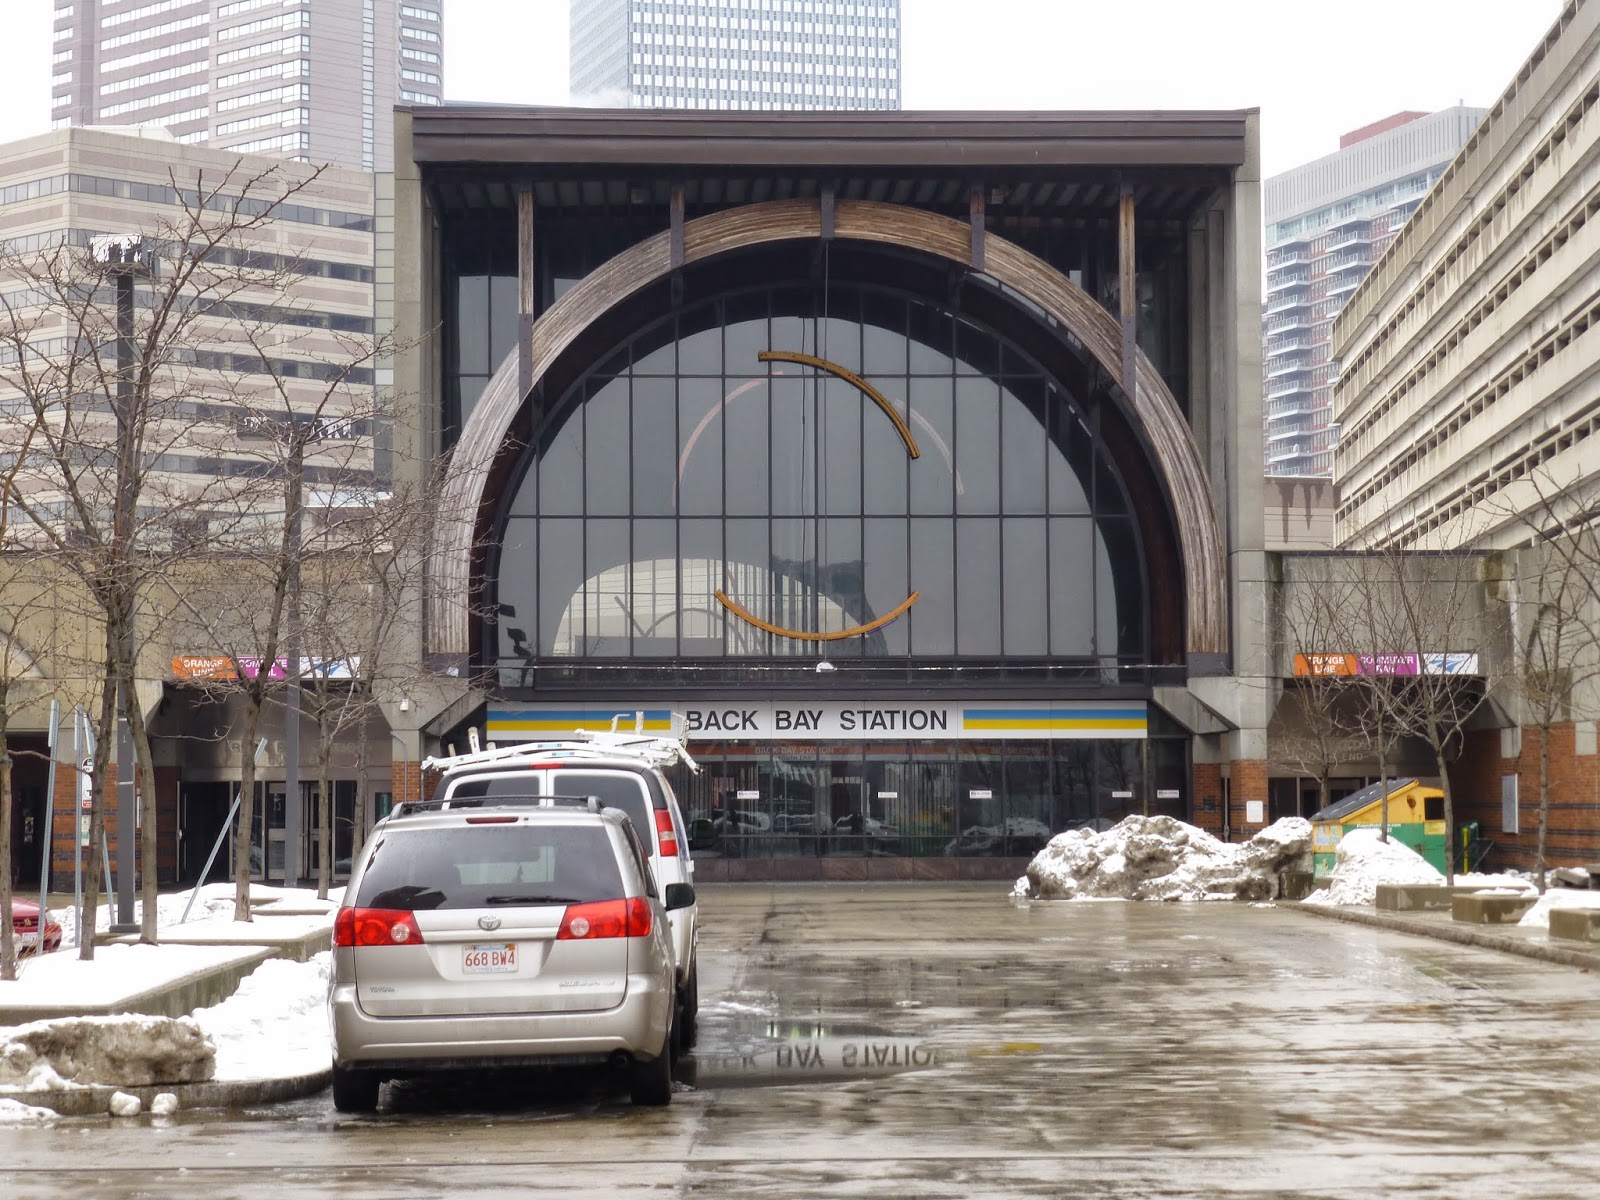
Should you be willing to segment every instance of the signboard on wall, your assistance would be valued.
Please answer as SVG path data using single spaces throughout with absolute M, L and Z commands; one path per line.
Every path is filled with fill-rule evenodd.
M 1146 739 L 1149 720 L 1145 703 L 1136 701 L 986 701 L 971 704 L 910 701 L 749 701 L 740 699 L 721 703 L 692 702 L 665 706 L 659 702 L 611 707 L 554 703 L 490 709 L 486 735 L 497 744 L 557 737 L 578 730 L 607 731 L 615 718 L 620 729 L 635 729 L 640 712 L 645 732 L 670 733 L 673 713 L 680 714 L 686 737 L 691 741 L 876 740 L 997 740 Z
M 1479 671 L 1479 656 L 1475 653 L 1381 653 L 1375 654 L 1314 653 L 1294 655 L 1294 676 L 1299 677 L 1342 677 L 1355 676 L 1398 677 L 1424 675 L 1477 675 Z

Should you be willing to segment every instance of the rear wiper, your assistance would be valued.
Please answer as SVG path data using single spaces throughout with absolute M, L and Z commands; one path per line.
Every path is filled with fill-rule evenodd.
M 492 895 L 487 897 L 485 902 L 492 905 L 509 904 L 571 904 L 582 902 L 575 898 L 560 896 L 532 895 Z

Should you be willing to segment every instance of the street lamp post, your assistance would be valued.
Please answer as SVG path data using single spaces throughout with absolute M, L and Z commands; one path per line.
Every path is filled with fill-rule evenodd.
M 134 279 L 154 274 L 154 258 L 139 235 L 110 235 L 93 238 L 90 249 L 95 262 L 104 265 L 116 284 L 117 377 L 115 403 L 118 432 L 118 495 L 126 495 L 137 467 L 136 444 L 134 433 Z M 139 926 L 133 915 L 133 883 L 135 871 L 136 809 L 139 800 L 134 752 L 126 715 L 128 703 L 138 703 L 137 695 L 126 695 L 119 679 L 117 705 L 117 827 L 116 916 L 109 929 L 114 933 L 138 932 Z M 113 531 L 113 544 L 126 551 L 135 513 L 117 510 L 120 528 Z M 133 615 L 129 612 L 123 636 L 131 641 Z

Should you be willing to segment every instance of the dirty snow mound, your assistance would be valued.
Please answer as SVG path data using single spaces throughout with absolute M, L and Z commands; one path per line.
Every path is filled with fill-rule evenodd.
M 1336 863 L 1327 888 L 1315 890 L 1307 897 L 1306 903 L 1334 906 L 1372 904 L 1378 884 L 1444 884 L 1444 876 L 1411 848 L 1393 839 L 1382 841 L 1378 827 L 1362 827 L 1347 832 L 1339 842 Z
M 55 1119 L 59 1115 L 51 1109 L 28 1105 L 12 1099 L 0 1099 L 0 1125 L 29 1123 Z
M 1084 828 L 1057 835 L 1029 865 L 1014 894 L 1031 899 L 1131 899 L 1135 900 L 1272 899 L 1277 895 L 1278 873 L 1287 870 L 1310 870 L 1311 825 L 1300 817 L 1280 820 L 1243 844 L 1227 844 L 1198 828 L 1171 817 L 1133 815 L 1103 833 Z
M 142 1102 L 137 1096 L 117 1090 L 112 1096 L 109 1103 L 109 1110 L 111 1115 L 119 1117 L 130 1117 L 138 1115 L 142 1108 Z
M 127 1086 L 204 1081 L 214 1077 L 214 1046 L 199 1025 L 190 1018 L 127 1014 L 110 1016 L 74 1017 L 38 1021 L 10 1029 L 0 1044 L 0 1086 L 47 1086 L 53 1077 L 70 1084 L 100 1083 Z
M 1554 909 L 1600 909 L 1600 891 L 1562 888 L 1550 888 L 1518 922 L 1519 926 L 1549 930 L 1549 913 Z
M 216 1046 L 215 1077 L 222 1080 L 290 1076 L 327 1068 L 330 1040 L 326 1006 L 332 953 L 325 950 L 303 963 L 282 959 L 267 959 L 243 980 L 234 994 L 217 1005 L 194 1012 L 191 1017 Z

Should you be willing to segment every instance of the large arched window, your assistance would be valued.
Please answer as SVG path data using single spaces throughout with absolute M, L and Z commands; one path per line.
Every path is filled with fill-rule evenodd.
M 549 407 L 503 509 L 490 654 L 502 668 L 597 659 L 759 659 L 819 653 L 818 637 L 871 626 L 869 631 L 825 643 L 831 659 L 1079 662 L 1100 666 L 1146 662 L 1148 642 L 1145 566 L 1125 490 L 1083 415 L 1087 405 L 999 335 L 921 299 L 873 286 L 773 286 L 719 297 L 644 328 Z M 814 356 L 828 366 L 797 362 L 785 355 Z

